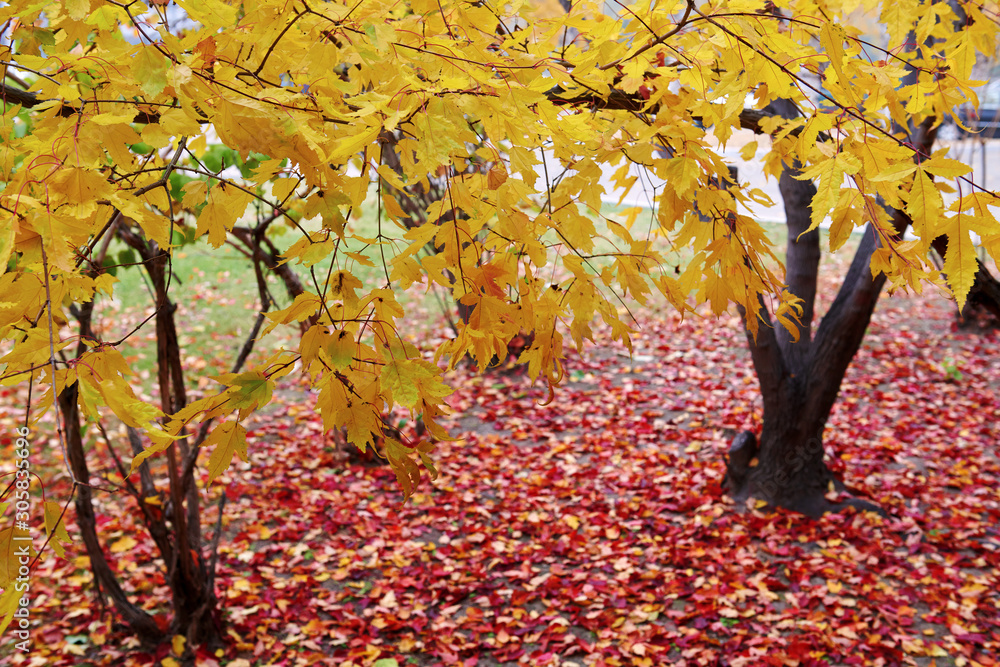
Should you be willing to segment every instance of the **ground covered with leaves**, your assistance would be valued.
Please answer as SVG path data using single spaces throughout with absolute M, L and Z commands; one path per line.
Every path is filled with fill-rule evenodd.
M 722 493 L 723 456 L 733 432 L 756 425 L 761 408 L 738 321 L 689 318 L 646 310 L 633 355 L 608 347 L 569 361 L 565 382 L 553 395 L 515 370 L 477 377 L 466 368 L 454 374 L 453 426 L 459 440 L 436 447 L 439 474 L 406 503 L 389 468 L 352 462 L 323 430 L 307 390 L 291 385 L 252 429 L 250 465 L 238 463 L 209 489 L 213 498 L 226 493 L 217 585 L 230 645 L 218 651 L 198 650 L 199 665 L 538 665 L 994 665 L 1000 652 L 1000 462 L 997 454 L 1000 383 L 996 332 L 955 331 L 951 305 L 939 296 L 889 298 L 881 304 L 825 434 L 829 461 L 854 491 L 886 508 L 889 518 L 850 509 L 813 521 L 797 515 L 735 505 Z M 175 647 L 144 654 L 96 605 L 83 546 L 77 543 L 34 575 L 35 646 L 25 661 L 14 651 L 4 664 L 176 665 Z M 156 609 L 169 595 L 164 579 L 124 493 L 98 493 L 101 530 L 125 584 L 147 608 Z M 214 505 L 205 511 L 210 530 L 218 514 Z

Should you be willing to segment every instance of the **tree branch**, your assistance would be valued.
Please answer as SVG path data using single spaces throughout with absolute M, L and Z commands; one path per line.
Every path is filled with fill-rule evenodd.
M 779 182 L 785 212 L 787 229 L 786 272 L 787 290 L 801 300 L 802 311 L 795 336 L 784 327 L 777 327 L 776 334 L 778 344 L 784 357 L 795 373 L 801 368 L 808 357 L 811 340 L 820 256 L 819 230 L 807 231 L 811 224 L 813 198 L 818 191 L 812 180 L 798 180 L 801 164 L 795 161 L 783 169 Z M 779 99 L 769 104 L 769 110 L 791 120 L 800 115 L 799 111 L 789 99 Z

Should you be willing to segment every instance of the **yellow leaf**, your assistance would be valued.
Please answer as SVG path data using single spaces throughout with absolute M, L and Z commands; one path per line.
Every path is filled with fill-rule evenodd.
M 263 333 L 266 334 L 273 330 L 279 324 L 288 324 L 292 322 L 300 322 L 305 320 L 315 314 L 320 306 L 320 300 L 316 295 L 305 292 L 296 297 L 292 304 L 287 308 L 277 311 L 271 311 L 265 314 L 271 323 L 265 328 Z
M 162 412 L 156 407 L 137 398 L 128 384 L 122 376 L 118 375 L 99 379 L 91 373 L 84 371 L 80 377 L 81 381 L 91 383 L 98 388 L 100 394 L 116 416 L 129 426 L 142 429 L 146 428 L 156 419 L 162 416 Z
M 330 336 L 330 340 L 325 349 L 332 365 L 335 370 L 343 370 L 351 366 L 358 351 L 358 345 L 355 340 L 354 336 L 345 330 L 340 330 L 335 332 Z
M 99 30 L 106 31 L 111 30 L 117 27 L 119 14 L 122 11 L 117 7 L 109 5 L 104 5 L 94 11 L 85 19 L 85 23 L 96 26 Z
M 410 256 L 400 254 L 391 260 L 392 269 L 390 274 L 390 278 L 393 283 L 398 283 L 401 289 L 407 289 L 414 283 L 423 279 L 423 271 L 419 262 Z
M 87 169 L 73 167 L 59 171 L 52 181 L 60 186 L 60 190 L 71 203 L 85 202 L 100 198 L 104 198 L 110 190 L 110 186 L 106 179 L 98 173 Z
M 24 564 L 20 561 L 26 555 L 20 550 L 27 545 L 27 555 L 29 559 L 34 557 L 36 553 L 32 547 L 31 539 L 23 539 L 30 536 L 24 534 L 23 529 L 16 529 L 14 524 L 6 528 L 0 529 L 0 587 L 6 588 L 20 576 L 20 566 Z
M 173 653 L 178 656 L 182 656 L 184 652 L 186 643 L 186 637 L 182 635 L 174 635 L 171 641 L 172 649 Z
M 177 4 L 193 19 L 211 30 L 228 27 L 235 23 L 238 14 L 237 9 L 219 0 L 177 0 Z
M 129 536 L 125 536 L 111 544 L 109 548 L 112 553 L 124 553 L 129 551 L 136 547 L 138 543 L 135 539 Z
M 903 161 L 890 165 L 873 175 L 869 175 L 869 180 L 874 182 L 899 181 L 915 171 L 918 168 L 910 161 Z
M 404 498 L 409 498 L 419 482 L 420 476 L 419 468 L 410 455 L 410 450 L 393 438 L 384 438 L 384 445 L 386 456 L 404 493 Z
M 255 370 L 242 373 L 228 380 L 231 389 L 227 392 L 228 396 L 227 406 L 240 409 L 239 420 L 245 419 L 249 413 L 269 403 L 271 399 L 274 383 L 270 380 L 260 371 Z
M 162 128 L 164 132 L 172 136 L 197 136 L 201 131 L 201 126 L 191 111 L 183 109 L 169 109 L 162 113 L 158 123 Z
M 831 252 L 836 252 L 847 240 L 855 228 L 863 224 L 861 207 L 856 204 L 861 197 L 856 191 L 842 190 L 838 204 L 832 212 L 829 230 L 829 246 Z
M 820 32 L 820 41 L 832 67 L 836 74 L 835 80 L 848 96 L 851 107 L 856 105 L 856 99 L 850 83 L 850 78 L 846 73 L 844 68 L 845 52 L 843 44 L 847 36 L 842 26 L 832 21 L 825 21 Z M 834 79 L 828 72 L 827 76 Z
M 293 191 L 298 184 L 300 180 L 292 178 L 280 178 L 273 181 L 271 185 L 271 194 L 277 199 L 279 203 L 284 202 Z
M 811 205 L 812 213 L 809 231 L 816 229 L 823 221 L 831 209 L 836 205 L 840 198 L 840 192 L 845 174 L 856 174 L 860 166 L 860 162 L 856 157 L 842 153 L 837 153 L 833 157 L 820 161 L 802 172 L 800 179 L 817 179 L 817 193 L 813 198 Z
M 146 125 L 142 130 L 140 134 L 143 142 L 150 145 L 154 149 L 158 149 L 163 148 L 171 144 L 172 135 L 164 130 L 163 126 L 158 123 L 152 123 Z
M 134 473 L 145 460 L 154 455 L 164 451 L 176 440 L 183 436 L 169 434 L 159 429 L 147 429 L 146 433 L 152 441 L 151 445 L 147 447 L 140 453 L 133 457 L 130 468 L 130 475 Z
M 228 421 L 213 429 L 203 444 L 204 448 L 214 447 L 207 466 L 210 483 L 216 479 L 221 473 L 228 469 L 235 453 L 244 462 L 248 462 L 246 435 L 246 431 L 238 422 Z
M 962 217 L 950 218 L 944 231 L 948 239 L 947 248 L 944 258 L 944 271 L 947 277 L 949 285 L 959 310 L 963 308 L 970 289 L 975 280 L 975 275 L 978 269 L 978 258 L 968 229 L 962 222 Z
M 451 393 L 451 389 L 440 380 L 440 370 L 435 364 L 419 359 L 411 360 L 394 360 L 388 363 L 383 367 L 380 377 L 383 383 L 392 394 L 393 399 L 398 403 L 407 407 L 416 407 L 419 401 L 433 402 Z
M 64 0 L 63 5 L 68 15 L 75 20 L 82 20 L 86 18 L 90 12 L 90 0 Z
M 59 503 L 51 501 L 45 501 L 44 506 L 44 514 L 46 534 L 50 537 L 49 543 L 59 556 L 65 557 L 65 551 L 64 544 L 70 543 L 71 539 L 62 520 L 62 515 L 63 508 Z
M 207 232 L 209 243 L 218 249 L 225 242 L 227 234 L 233 227 L 238 219 L 242 216 L 253 197 L 249 194 L 231 185 L 222 183 L 208 191 L 208 203 L 198 217 L 196 235 L 201 236 Z
M 905 210 L 912 220 L 914 233 L 928 245 L 937 235 L 943 213 L 943 202 L 942 197 L 927 172 L 920 170 L 914 179 L 907 200 Z
M 166 86 L 167 80 L 168 60 L 152 46 L 144 46 L 139 49 L 132 66 L 132 72 L 141 89 L 150 97 L 154 97 L 160 94 Z
M 938 151 L 930 158 L 924 161 L 920 164 L 920 168 L 936 176 L 944 178 L 956 178 L 964 175 L 972 171 L 972 167 L 960 161 L 943 157 L 944 151 Z
M 3 592 L 0 596 L 0 634 L 3 634 L 13 619 L 15 613 L 19 607 L 24 591 L 19 591 L 15 586 L 6 586 Z
M 719 315 L 727 310 L 729 303 L 729 299 L 732 293 L 731 289 L 724 279 L 720 278 L 717 274 L 707 271 L 704 275 L 704 282 L 705 296 L 709 302 L 713 313 Z

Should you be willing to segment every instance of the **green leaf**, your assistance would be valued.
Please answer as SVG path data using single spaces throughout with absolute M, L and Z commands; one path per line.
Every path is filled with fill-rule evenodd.
M 240 409 L 240 420 L 244 419 L 250 412 L 270 402 L 273 389 L 273 382 L 267 378 L 259 371 L 249 371 L 238 375 L 233 379 L 230 386 L 229 405 Z
M 421 360 L 393 360 L 385 365 L 382 370 L 381 379 L 385 387 L 391 391 L 394 400 L 400 404 L 411 408 L 415 407 L 421 399 L 432 402 L 449 394 L 451 390 L 439 379 L 440 371 L 435 364 Z

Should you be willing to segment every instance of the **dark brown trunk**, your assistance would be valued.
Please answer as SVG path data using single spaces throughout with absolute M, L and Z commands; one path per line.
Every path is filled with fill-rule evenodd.
M 764 419 L 758 446 L 758 464 L 748 475 L 748 490 L 751 495 L 764 499 L 773 504 L 814 516 L 823 512 L 821 501 L 833 477 L 825 463 L 822 435 L 827 415 L 809 414 L 805 382 L 796 378 L 788 378 L 779 392 L 783 406 Z
M 977 270 L 974 281 L 967 296 L 966 304 L 957 314 L 960 326 L 966 326 L 979 319 L 980 315 L 985 314 L 989 322 L 995 326 L 1000 326 L 1000 282 L 989 271 L 985 264 L 977 258 Z M 941 236 L 934 240 L 932 248 L 943 259 L 947 251 L 947 237 Z
M 172 595 L 172 631 L 184 635 L 192 646 L 196 644 L 222 645 L 222 630 L 217 611 L 217 602 L 204 556 L 201 529 L 200 497 L 196 484 L 183 485 L 183 462 L 193 455 L 187 439 L 183 438 L 166 449 L 172 529 L 170 533 L 172 549 L 162 554 L 166 563 L 167 579 Z M 168 415 L 186 406 L 186 394 L 175 318 L 176 306 L 169 298 L 169 256 L 153 243 L 141 238 L 126 228 L 121 228 L 118 235 L 139 253 L 144 262 L 156 298 L 157 374 L 162 410 Z
M 158 644 L 165 638 L 165 634 L 151 616 L 131 602 L 119 583 L 104 554 L 97 531 L 90 477 L 83 441 L 83 433 L 78 404 L 78 384 L 74 383 L 65 388 L 57 398 L 62 420 L 62 428 L 68 462 L 75 481 L 74 489 L 75 495 L 74 501 L 79 529 L 90 561 L 90 565 L 99 596 L 108 595 L 126 626 L 146 645 Z M 93 307 L 92 303 L 83 304 L 76 317 L 80 325 L 81 340 L 92 339 L 90 324 Z M 77 351 L 78 356 L 86 351 L 87 347 L 81 342 Z
M 1000 326 L 1000 282 L 989 271 L 982 261 L 977 260 L 978 267 L 974 283 L 970 289 L 965 306 L 960 313 L 960 325 L 965 326 L 977 320 L 981 314 L 986 314 L 988 322 L 994 326 Z
M 833 304 L 812 336 L 812 325 L 820 256 L 818 233 L 807 231 L 811 218 L 811 201 L 817 190 L 811 182 L 796 179 L 798 164 L 792 164 L 783 174 L 779 183 L 784 203 L 788 229 L 787 270 L 787 289 L 801 300 L 804 311 L 794 336 L 774 321 L 762 301 L 757 315 L 761 320 L 756 338 L 747 331 L 747 338 L 763 400 L 762 426 L 759 442 L 749 433 L 740 434 L 733 442 L 727 464 L 726 487 L 737 501 L 752 497 L 814 517 L 847 505 L 880 511 L 874 504 L 855 498 L 836 504 L 824 497 L 832 485 L 836 490 L 845 490 L 824 462 L 823 432 L 849 365 L 861 344 L 886 277 L 872 277 L 869 266 L 879 242 L 871 226 L 867 229 Z M 935 137 L 930 119 L 913 133 L 913 146 L 927 155 Z M 894 211 L 892 218 L 896 233 L 901 235 L 911 222 L 901 211 Z M 791 118 L 798 114 L 793 106 L 780 100 L 772 106 L 775 113 Z
M 208 586 L 209 577 L 202 552 L 200 497 L 196 484 L 190 485 L 186 494 L 181 480 L 181 462 L 189 456 L 189 447 L 185 437 L 166 449 L 176 546 L 173 566 L 167 568 L 173 597 L 174 627 L 192 644 L 208 643 L 213 645 L 221 643 L 221 627 L 215 617 L 217 603 L 214 593 Z M 186 395 L 175 319 L 176 305 L 169 299 L 167 279 L 168 255 L 159 250 L 146 264 L 157 298 L 156 320 L 158 375 L 162 408 L 165 413 L 172 414 L 186 405 Z

